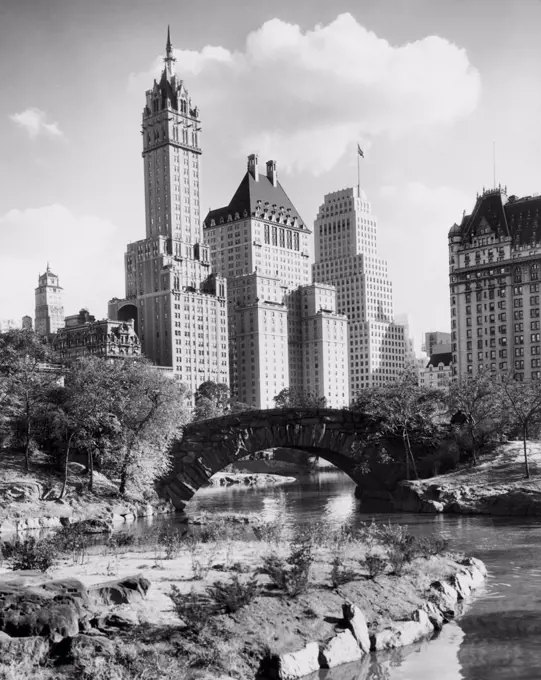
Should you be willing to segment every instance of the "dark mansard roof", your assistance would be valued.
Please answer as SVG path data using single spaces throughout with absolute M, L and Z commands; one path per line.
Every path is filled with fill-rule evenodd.
M 449 233 L 449 238 L 460 237 L 463 242 L 471 241 L 474 236 L 486 234 L 501 238 L 511 238 L 515 246 L 526 245 L 541 241 L 541 197 L 536 195 L 519 198 L 513 195 L 507 198 L 505 190 L 501 188 L 484 191 L 477 199 L 474 209 L 470 215 L 464 215 L 460 225 L 454 224 Z
M 219 225 L 221 217 L 227 223 L 229 214 L 233 220 L 253 216 L 258 210 L 263 211 L 267 209 L 270 214 L 274 213 L 275 217 L 270 219 L 275 219 L 281 215 L 285 218 L 297 219 L 297 228 L 307 229 L 298 212 L 278 180 L 275 187 L 271 180 L 264 174 L 259 174 L 257 181 L 249 170 L 247 171 L 228 206 L 209 211 L 205 219 L 205 227 L 210 227 L 212 219 Z M 234 218 L 237 213 L 239 218 Z

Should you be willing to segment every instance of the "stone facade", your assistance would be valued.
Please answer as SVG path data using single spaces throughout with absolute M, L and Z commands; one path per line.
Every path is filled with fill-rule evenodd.
M 129 357 L 137 357 L 141 355 L 141 344 L 135 332 L 133 320 L 122 322 L 107 320 L 94 321 L 94 317 L 81 323 L 73 323 L 75 317 L 69 317 L 71 323 L 58 331 L 53 341 L 53 348 L 61 359 L 71 359 L 82 356 L 95 355 L 107 359 Z M 83 318 L 89 317 L 88 312 Z
M 323 409 L 275 409 L 255 412 L 250 411 L 191 424 L 185 427 L 183 437 L 173 447 L 173 471 L 162 481 L 161 494 L 172 502 L 177 509 L 182 510 L 198 489 L 207 484 L 210 477 L 231 463 L 258 451 L 276 447 L 285 447 L 304 451 L 320 456 L 337 466 L 353 479 L 360 477 L 354 443 L 375 426 L 365 414 L 345 410 Z
M 39 276 L 39 284 L 35 291 L 35 332 L 49 338 L 64 324 L 63 291 L 59 284 L 59 277 L 50 270 L 49 264 L 47 264 L 47 268 L 45 273 Z

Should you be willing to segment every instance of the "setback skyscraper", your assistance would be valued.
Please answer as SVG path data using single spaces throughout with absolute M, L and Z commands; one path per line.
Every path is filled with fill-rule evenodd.
M 109 304 L 109 318 L 120 320 L 134 319 L 136 332 L 142 344 L 143 353 L 158 365 L 172 368 L 174 373 L 194 391 L 203 381 L 229 382 L 227 335 L 226 280 L 211 273 L 208 247 L 202 241 L 200 209 L 200 141 L 201 123 L 198 108 L 193 105 L 183 82 L 174 71 L 175 60 L 168 30 L 165 63 L 161 76 L 146 93 L 146 104 L 143 111 L 142 128 L 145 198 L 146 238 L 128 245 L 125 260 L 126 282 L 126 299 L 112 299 Z
M 334 285 L 337 292 L 337 312 L 349 318 L 349 362 L 350 390 L 352 397 L 362 388 L 382 385 L 396 378 L 405 367 L 405 341 L 404 326 L 394 323 L 392 285 L 387 275 L 387 262 L 377 255 L 377 222 L 364 192 L 355 187 L 326 194 L 315 222 L 315 263 L 313 267 L 313 281 Z
M 35 332 L 48 338 L 64 325 L 63 289 L 60 287 L 58 275 L 53 273 L 50 269 L 49 264 L 47 264 L 46 272 L 39 276 L 39 284 L 35 291 Z

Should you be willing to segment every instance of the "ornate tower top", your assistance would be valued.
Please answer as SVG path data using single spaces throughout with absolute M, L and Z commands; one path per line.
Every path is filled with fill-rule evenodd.
M 166 56 L 164 57 L 164 61 L 166 66 L 166 70 L 168 73 L 168 75 L 173 75 L 174 71 L 174 63 L 176 62 L 176 58 L 174 57 L 173 48 L 170 37 L 170 28 L 168 24 L 167 36 L 166 51 Z

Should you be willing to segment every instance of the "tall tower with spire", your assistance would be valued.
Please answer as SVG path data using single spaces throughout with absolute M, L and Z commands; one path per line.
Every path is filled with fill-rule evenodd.
M 200 207 L 200 137 L 201 127 L 198 107 L 194 106 L 183 82 L 175 72 L 175 58 L 168 28 L 163 70 L 160 77 L 147 92 L 142 118 L 142 127 L 146 238 L 128 245 L 125 257 L 126 295 L 124 300 L 114 299 L 109 304 L 109 318 L 123 320 L 134 319 L 136 331 L 141 341 L 144 354 L 158 365 L 169 367 L 194 390 L 204 381 L 228 382 L 226 294 L 226 280 L 211 273 L 208 246 L 202 242 Z
M 64 325 L 63 289 L 60 287 L 58 276 L 52 272 L 48 262 L 45 273 L 39 276 L 38 282 L 38 286 L 35 290 L 35 330 L 38 334 L 49 337 Z

